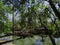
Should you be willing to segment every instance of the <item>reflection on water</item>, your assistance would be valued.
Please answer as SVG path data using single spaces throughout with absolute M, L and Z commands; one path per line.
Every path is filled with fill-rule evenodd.
M 44 45 L 42 44 L 44 43 L 39 40 L 35 40 L 37 41 L 33 44 L 36 45 Z
M 12 36 L 7 36 L 9 37 L 4 37 L 0 38 L 0 39 L 5 40 L 12 40 L 13 39 Z
M 35 37 L 33 38 L 27 38 L 15 41 L 15 45 L 52 45 L 52 43 L 50 39 L 49 38 L 48 36 L 43 43 L 42 41 L 41 43 L 41 37 Z M 56 45 L 60 45 L 60 38 L 55 38 Z
M 14 45 L 52 45 L 51 40 L 50 41 L 49 37 L 46 37 L 44 42 L 41 42 L 42 38 L 38 36 L 33 37 L 35 38 L 28 38 L 17 40 L 16 39 Z M 0 40 L 4 41 L 5 40 L 12 40 L 13 39 L 11 35 L 10 37 L 6 37 L 0 38 Z M 60 38 L 55 38 L 56 45 L 60 45 Z M 10 43 L 7 44 L 10 44 L 11 43 L 12 45 L 11 41 Z
M 60 45 L 60 38 L 55 38 L 56 45 Z
M 60 41 L 60 38 L 55 38 L 55 42 L 56 42 Z

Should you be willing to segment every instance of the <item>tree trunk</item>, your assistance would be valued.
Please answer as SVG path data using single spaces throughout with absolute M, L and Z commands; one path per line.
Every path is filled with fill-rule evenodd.
M 49 0 L 49 3 L 55 14 L 58 18 L 60 21 L 60 12 L 58 12 L 58 11 L 53 3 L 53 1 L 51 0 Z
M 54 38 L 53 39 L 52 35 L 49 35 L 51 41 L 53 45 L 56 45 Z
M 48 34 L 49 37 L 53 45 L 56 45 L 54 38 L 53 38 L 51 33 L 49 33 L 50 28 L 49 30 L 48 28 L 42 21 L 41 23 L 45 29 L 47 34 Z

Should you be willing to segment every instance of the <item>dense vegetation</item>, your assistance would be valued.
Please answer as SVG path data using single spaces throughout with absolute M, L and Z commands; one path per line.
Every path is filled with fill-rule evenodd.
M 30 36 L 37 35 L 42 36 L 46 35 L 50 37 L 50 41 L 51 40 L 53 45 L 56 45 L 54 39 L 54 38 L 59 37 L 60 37 L 60 1 L 58 0 L 54 1 L 56 0 L 48 0 L 50 1 L 46 0 L 0 0 L 0 34 L 3 33 L 13 33 L 20 36 L 22 35 L 22 37 L 25 37 L 23 38 Z M 14 32 L 16 31 L 21 31 L 19 32 Z M 58 6 L 55 6 L 56 5 Z M 42 28 L 44 29 L 41 29 Z

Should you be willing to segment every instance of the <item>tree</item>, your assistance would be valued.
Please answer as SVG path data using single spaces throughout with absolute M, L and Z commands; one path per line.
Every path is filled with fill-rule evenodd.
M 3 12 L 1 13 L 1 12 L 0 13 L 1 13 L 1 17 L 2 17 L 2 13 L 3 13 L 4 17 L 5 17 L 5 13 L 9 13 L 9 14 L 12 14 L 12 27 L 13 29 L 12 29 L 14 34 L 14 31 L 16 29 L 16 30 L 19 30 L 22 31 L 21 35 L 22 34 L 22 36 L 25 36 L 25 37 L 31 34 L 30 33 L 32 33 L 33 35 L 36 34 L 39 35 L 40 34 L 40 30 L 36 28 L 44 27 L 45 30 L 49 37 L 49 36 L 52 42 L 53 45 L 57 45 L 55 44 L 55 41 L 53 37 L 53 35 L 55 33 L 56 30 L 59 30 L 59 25 L 58 25 L 57 20 L 59 21 L 60 20 L 60 16 L 59 15 L 60 15 L 60 13 L 58 12 L 58 10 L 56 9 L 55 5 L 54 5 L 52 0 L 49 0 L 49 4 L 50 4 L 50 6 L 45 5 L 45 3 L 44 3 L 45 1 L 43 0 L 42 2 L 41 0 L 38 1 L 37 0 L 35 1 L 35 0 L 19 0 L 17 1 L 17 0 L 3 0 L 3 1 L 0 1 L 4 3 L 1 3 L 0 5 L 1 5 L 1 8 Z M 9 28 L 11 27 L 10 24 L 4 23 L 5 24 L 5 26 L 7 26 L 7 27 L 10 26 Z M 4 7 L 6 8 L 7 12 L 3 11 Z M 51 20 L 51 22 L 48 22 L 48 20 L 47 19 L 50 19 Z M 3 22 L 1 21 L 1 24 L 3 24 Z M 52 33 L 49 30 L 51 30 L 52 31 Z M 51 10 L 52 7 L 53 11 Z M 56 16 L 59 18 L 57 19 Z M 10 21 L 7 19 L 9 22 L 10 23 Z M 18 16 L 18 19 L 16 18 Z M 29 31 L 31 30 L 32 32 Z M 36 31 L 35 29 L 37 29 Z M 51 12 L 54 12 L 54 13 Z M 23 2 L 23 1 L 25 1 Z M 2 4 L 4 4 L 2 5 Z M 54 14 L 55 13 L 55 15 Z M 55 16 L 55 15 L 57 15 Z M 54 17 L 52 18 L 52 17 Z M 2 18 L 1 19 L 2 20 Z M 20 24 L 18 25 L 18 24 Z M 6 5 L 7 5 L 7 6 Z M 51 6 L 51 7 L 50 6 Z M 5 12 L 5 13 L 4 12 Z M 59 20 L 58 20 L 59 19 Z M 48 23 L 48 24 L 47 24 Z M 52 27 L 51 27 L 52 26 Z M 6 27 L 5 27 L 6 28 Z M 56 28 L 55 28 L 56 27 Z

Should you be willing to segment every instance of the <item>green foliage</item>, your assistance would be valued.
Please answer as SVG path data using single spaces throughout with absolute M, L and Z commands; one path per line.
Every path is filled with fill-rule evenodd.
M 4 8 L 10 13 L 14 10 L 12 10 L 13 7 L 9 5 Z
M 4 6 L 2 1 L 0 0 L 0 10 L 5 8 L 4 7 Z
M 8 19 L 8 22 L 7 20 L 5 24 L 4 22 L 4 33 L 7 33 L 12 32 L 12 28 L 11 30 L 12 26 L 12 21 L 11 23 Z
M 9 7 L 8 8 L 7 7 L 5 8 L 5 6 L 4 5 L 3 2 L 0 0 L 0 33 L 3 33 L 3 32 L 9 32 L 11 27 L 11 22 L 9 22 L 8 17 L 5 15 L 7 12 L 5 12 L 6 9 L 7 8 L 8 11 L 11 11 L 11 8 Z
M 52 30 L 54 35 L 56 34 L 56 31 L 59 36 L 59 31 L 60 31 L 60 21 L 58 19 L 56 19 L 57 21 L 54 20 L 54 17 L 53 16 L 55 16 L 54 13 L 53 14 L 50 6 L 45 5 L 44 3 L 41 2 L 41 3 L 35 2 L 35 0 L 30 0 L 31 2 L 29 3 L 30 5 L 27 6 L 27 3 L 26 0 L 21 0 L 21 2 L 22 4 L 16 7 L 13 6 L 13 3 L 12 6 L 11 5 L 3 4 L 2 0 L 0 0 L 0 33 L 9 33 L 9 32 L 12 32 L 12 29 L 13 27 L 12 26 L 14 26 L 14 28 L 15 30 L 24 30 L 24 31 L 30 30 L 31 29 L 31 30 L 34 30 L 35 28 L 41 27 L 42 25 L 41 22 L 43 22 L 46 25 L 47 28 Z M 17 41 L 18 44 L 20 42 L 20 44 L 17 45 L 24 45 L 25 44 L 25 40 L 22 39 L 18 41 Z M 31 40 L 30 39 L 28 40 L 29 41 L 27 45 L 33 45 L 31 43 L 33 43 L 33 41 Z M 10 21 L 8 17 L 10 14 L 12 14 L 12 21 Z M 48 40 L 46 42 L 43 42 L 46 43 L 45 45 L 48 44 L 51 45 L 51 43 L 50 42 L 46 43 Z M 48 22 L 50 18 L 51 21 L 50 22 Z M 5 3 L 8 2 L 8 0 L 6 0 L 6 2 Z M 54 21 L 55 21 L 55 24 Z M 56 24 L 57 24 L 57 27 Z M 20 18 L 18 19 L 18 18 Z M 13 22 L 13 21 L 15 21 Z M 12 24 L 12 23 L 14 23 Z M 37 0 L 36 1 L 37 1 Z M 17 9 L 16 9 L 17 8 Z M 17 13 L 16 13 L 17 12 Z M 47 38 L 48 39 L 48 38 Z M 35 40 L 35 39 L 34 40 Z M 29 41 L 30 40 L 30 41 Z
M 11 31 L 12 23 L 13 21 L 10 21 L 8 17 L 9 16 L 9 14 L 12 14 L 12 20 L 14 20 L 14 26 L 16 26 L 18 28 L 18 26 L 17 26 L 18 24 L 17 23 L 19 23 L 19 26 L 21 28 L 22 31 L 23 29 L 34 29 L 38 27 L 41 27 L 42 25 L 41 24 L 42 21 L 49 29 L 53 30 L 55 32 L 60 27 L 60 23 L 59 20 L 57 19 L 58 21 L 56 21 L 56 24 L 58 24 L 58 28 L 56 28 L 56 25 L 54 24 L 54 22 L 53 22 L 54 20 L 53 20 L 54 18 L 52 19 L 51 14 L 53 16 L 54 14 L 52 14 L 52 11 L 50 6 L 47 6 L 47 5 L 46 6 L 44 2 L 39 3 L 38 1 L 36 0 L 37 2 L 35 2 L 35 0 L 30 0 L 30 3 L 29 3 L 30 5 L 27 6 L 27 3 L 26 0 L 21 0 L 21 2 L 23 4 L 19 5 L 19 8 L 17 10 L 16 7 L 15 8 L 13 4 L 11 5 L 10 4 L 8 5 L 8 4 L 3 4 L 2 0 L 0 0 L 0 25 L 1 27 L 0 28 L 3 27 L 4 24 L 4 31 L 7 32 Z M 49 19 L 51 19 L 51 22 L 48 22 Z M 19 19 L 16 18 L 18 16 Z M 17 11 L 19 12 L 16 14 Z M 8 2 L 8 0 L 5 1 Z M 8 13 L 8 16 L 6 15 Z M 3 29 L 0 29 L 0 30 L 3 30 Z M 40 21 L 40 19 L 42 20 Z M 15 18 L 13 19 L 13 18 Z M 15 19 L 16 19 L 16 20 Z M 4 21 L 3 21 L 4 20 Z M 18 20 L 18 21 L 17 21 Z M 16 24 L 16 25 L 15 24 Z

